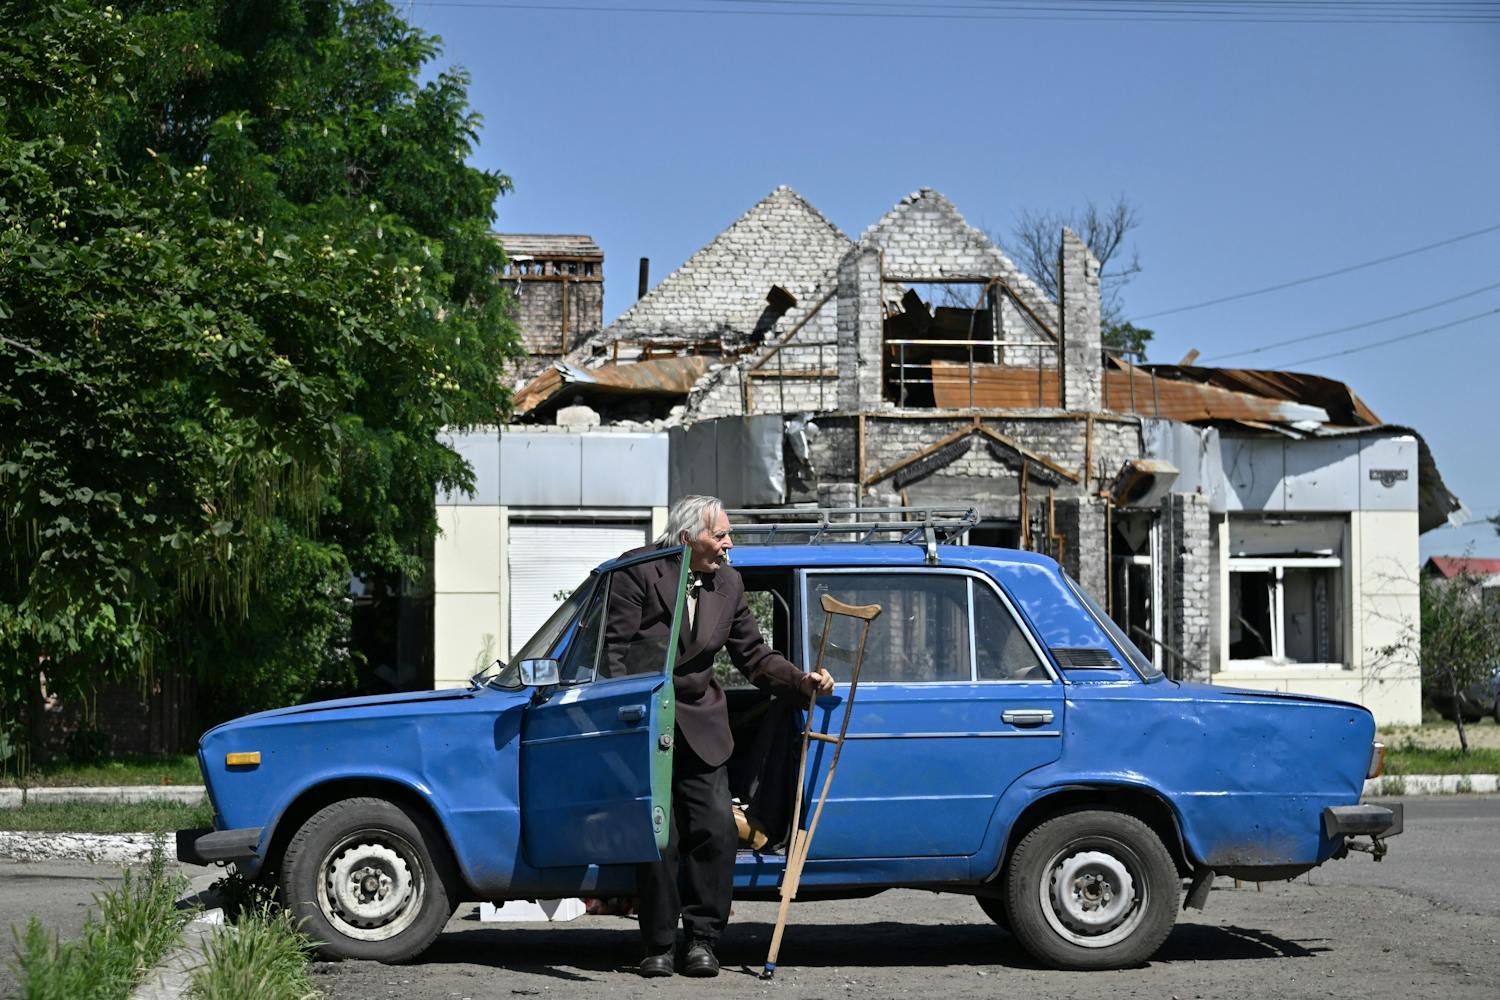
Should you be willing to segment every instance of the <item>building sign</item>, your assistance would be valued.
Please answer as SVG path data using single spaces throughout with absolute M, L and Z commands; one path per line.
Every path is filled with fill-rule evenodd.
M 1369 474 L 1370 480 L 1377 481 L 1385 488 L 1391 488 L 1398 482 L 1402 482 L 1408 480 L 1408 469 L 1370 469 Z

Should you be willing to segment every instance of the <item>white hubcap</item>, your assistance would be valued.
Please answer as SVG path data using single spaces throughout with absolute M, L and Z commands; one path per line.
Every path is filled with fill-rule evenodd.
M 1144 900 L 1136 898 L 1136 883 L 1126 865 L 1113 854 L 1091 850 L 1071 853 L 1065 851 L 1054 857 L 1047 867 L 1047 880 L 1040 888 L 1044 914 L 1055 931 L 1071 942 L 1086 947 L 1106 947 L 1126 938 L 1136 927 L 1144 913 Z
M 326 855 L 319 888 L 320 904 L 325 916 L 346 936 L 364 940 L 383 940 L 397 935 L 412 923 L 419 911 L 423 892 L 420 875 L 415 875 L 409 862 L 411 848 L 399 838 L 370 836 L 366 834 L 345 840 Z

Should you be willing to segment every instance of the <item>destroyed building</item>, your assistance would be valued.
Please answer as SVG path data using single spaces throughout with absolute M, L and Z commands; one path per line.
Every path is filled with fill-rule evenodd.
M 1296 373 L 1129 363 L 1101 347 L 1098 261 L 1074 234 L 1064 232 L 1056 303 L 936 190 L 924 189 L 904 199 L 855 240 L 843 233 L 796 192 L 783 186 L 770 194 L 601 330 L 577 334 L 517 397 L 513 425 L 454 439 L 479 475 L 476 494 L 440 497 L 435 569 L 435 683 L 454 683 L 487 657 L 510 655 L 591 566 L 655 535 L 672 498 L 687 492 L 713 493 L 740 508 L 958 505 L 978 511 L 970 542 L 1033 549 L 1056 557 L 1171 677 L 1327 695 L 1368 704 L 1383 723 L 1417 721 L 1421 699 L 1414 650 L 1390 651 L 1418 618 L 1417 535 L 1460 511 L 1416 430 L 1384 424 L 1341 382 Z
M 516 324 L 529 360 L 522 370 L 532 376 L 549 362 L 569 352 L 577 344 L 599 333 L 603 326 L 603 252 L 589 235 L 530 234 L 495 234 L 505 253 L 507 260 L 499 280 L 512 299 Z

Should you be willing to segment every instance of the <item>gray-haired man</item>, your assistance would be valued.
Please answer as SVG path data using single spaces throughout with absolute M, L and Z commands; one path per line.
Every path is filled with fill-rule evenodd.
M 682 921 L 688 945 L 682 969 L 689 976 L 715 976 L 720 968 L 713 949 L 728 920 L 737 839 L 726 768 L 733 746 L 725 697 L 712 669 L 716 652 L 726 650 L 736 668 L 759 687 L 802 696 L 832 693 L 834 679 L 825 671 L 807 675 L 767 645 L 746 602 L 743 581 L 727 560 L 733 546 L 730 523 L 720 500 L 709 496 L 686 496 L 671 507 L 666 530 L 656 540 L 656 547 L 688 545 L 691 577 L 674 676 L 677 728 L 673 762 L 672 830 L 661 861 L 639 865 L 637 879 L 640 928 L 646 953 L 639 970 L 644 977 L 672 975 L 677 924 Z M 622 571 L 611 589 L 605 636 L 605 650 L 639 648 L 640 640 L 664 639 L 671 634 L 676 568 L 657 560 Z M 610 661 L 606 655 L 605 675 L 628 673 L 629 664 Z

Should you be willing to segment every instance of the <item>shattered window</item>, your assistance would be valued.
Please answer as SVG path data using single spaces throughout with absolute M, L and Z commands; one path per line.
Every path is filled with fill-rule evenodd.
M 1229 657 L 1231 661 L 1341 665 L 1343 661 L 1342 566 L 1338 557 L 1291 558 L 1281 560 L 1266 558 L 1230 559 L 1229 614 Z

